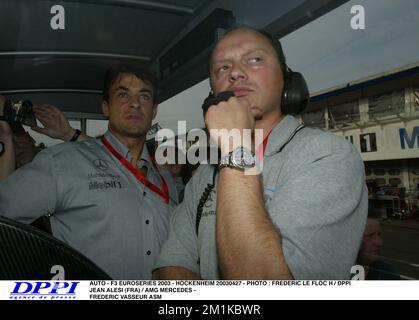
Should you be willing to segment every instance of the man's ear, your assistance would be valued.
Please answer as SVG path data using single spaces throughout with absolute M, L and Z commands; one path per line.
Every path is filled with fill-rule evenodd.
M 156 103 L 153 107 L 153 115 L 152 119 L 156 119 L 155 118 L 157 114 L 158 109 L 158 105 Z
M 107 102 L 105 101 L 103 101 L 102 104 L 101 109 L 102 107 L 102 112 L 108 120 L 109 116 L 109 106 Z

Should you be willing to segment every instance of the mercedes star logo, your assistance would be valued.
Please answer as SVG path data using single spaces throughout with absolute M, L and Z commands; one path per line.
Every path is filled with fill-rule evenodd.
M 109 166 L 107 162 L 101 159 L 97 159 L 93 161 L 93 164 L 99 169 L 103 171 L 104 171 L 108 170 Z

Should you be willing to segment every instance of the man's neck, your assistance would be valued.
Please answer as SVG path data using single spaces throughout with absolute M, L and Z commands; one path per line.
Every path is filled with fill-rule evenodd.
M 263 139 L 264 139 L 268 136 L 271 131 L 284 117 L 285 116 L 281 113 L 276 113 L 269 116 L 267 116 L 258 121 L 255 122 L 255 130 L 258 129 L 262 129 L 263 131 Z M 253 137 L 254 139 L 254 134 Z
M 145 141 L 146 136 L 137 137 L 133 137 L 122 135 L 118 133 L 111 129 L 109 129 L 109 130 L 116 139 L 128 148 L 133 158 L 133 162 L 136 163 L 140 157 L 142 152 Z

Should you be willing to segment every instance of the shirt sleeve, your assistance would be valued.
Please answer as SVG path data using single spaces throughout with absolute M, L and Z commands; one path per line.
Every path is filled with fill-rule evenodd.
M 195 224 L 197 204 L 198 203 L 196 197 L 200 195 L 199 191 L 199 182 L 202 178 L 202 174 L 197 173 L 185 187 L 184 200 L 175 210 L 171 219 L 168 238 L 162 247 L 161 251 L 154 269 L 172 266 L 183 267 L 197 274 L 200 274 L 199 265 L 199 261 L 197 239 L 195 228 Z
M 270 202 L 268 210 L 274 224 L 281 233 L 285 258 L 295 279 L 349 279 L 351 268 L 355 262 L 366 220 L 368 201 L 365 183 L 363 162 L 355 148 L 348 143 L 335 143 L 332 139 L 332 145 L 325 147 L 320 144 L 312 143 L 307 153 L 307 158 L 299 164 L 291 163 L 293 173 L 289 175 L 282 181 L 278 181 L 277 189 Z
M 55 174 L 56 170 L 53 155 L 49 150 L 44 150 L 37 155 L 32 162 L 20 168 L 4 180 L 0 182 L 0 215 L 9 218 L 28 224 L 40 217 L 49 213 L 53 213 L 55 209 L 56 199 L 56 183 Z

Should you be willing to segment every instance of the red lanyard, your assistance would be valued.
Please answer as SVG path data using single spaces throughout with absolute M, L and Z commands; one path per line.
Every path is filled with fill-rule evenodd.
M 169 202 L 169 195 L 167 183 L 158 171 L 157 167 L 153 161 L 151 162 L 156 169 L 162 181 L 163 190 L 162 190 L 151 182 L 139 172 L 123 157 L 115 150 L 106 138 L 102 135 L 101 140 L 102 142 L 109 151 L 135 176 L 140 182 L 164 199 L 164 201 L 167 205 Z
M 260 145 L 257 150 L 257 154 L 258 160 L 261 160 L 265 152 L 266 146 L 271 132 L 271 130 L 265 138 L 264 138 L 262 146 L 262 150 L 260 149 Z

